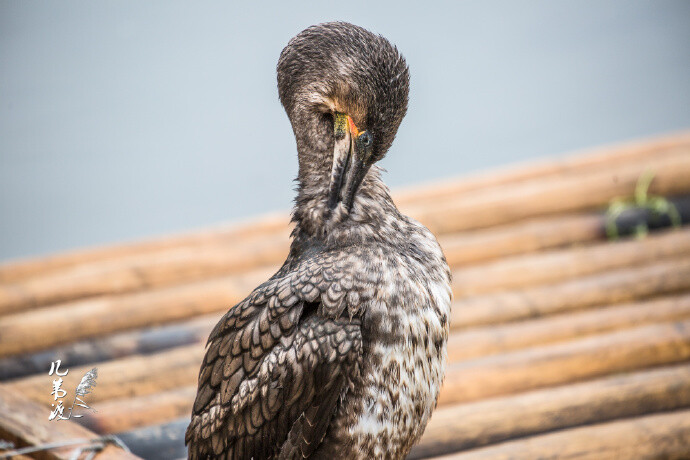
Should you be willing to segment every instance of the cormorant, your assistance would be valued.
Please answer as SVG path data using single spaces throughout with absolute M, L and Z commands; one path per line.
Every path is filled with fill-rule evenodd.
M 198 381 L 198 391 L 186 437 L 189 459 L 353 459 L 404 458 L 422 434 L 437 400 L 444 374 L 451 298 L 450 272 L 440 246 L 427 228 L 398 212 L 375 164 L 388 150 L 408 107 L 409 71 L 404 58 L 388 40 L 350 23 L 335 22 L 311 26 L 294 37 L 282 51 L 277 68 L 279 95 L 294 130 L 299 158 L 298 191 L 293 214 L 294 227 L 289 255 L 279 271 L 228 312 L 211 332 Z

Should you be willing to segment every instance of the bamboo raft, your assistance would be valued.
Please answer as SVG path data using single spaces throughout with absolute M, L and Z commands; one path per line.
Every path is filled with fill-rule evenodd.
M 396 193 L 394 198 L 402 211 L 426 224 L 438 237 L 454 273 L 454 297 L 447 373 L 438 406 L 420 443 L 411 451 L 410 459 L 435 458 L 462 460 L 556 458 L 601 459 L 626 458 L 690 458 L 690 227 L 670 229 L 666 219 L 635 206 L 616 217 L 621 239 L 607 240 L 605 210 L 613 198 L 633 196 L 637 181 L 647 170 L 655 173 L 649 193 L 670 198 L 685 224 L 690 222 L 690 134 L 686 133 L 443 182 Z M 19 447 L 116 434 L 134 453 L 107 444 L 96 459 L 171 459 L 185 457 L 183 437 L 195 393 L 197 375 L 207 335 L 221 315 L 277 269 L 287 253 L 290 229 L 286 212 L 239 224 L 138 243 L 79 251 L 0 265 L 0 438 Z M 86 371 L 98 367 L 97 387 L 85 399 L 95 411 L 67 421 L 48 421 L 52 401 L 50 364 L 59 358 L 70 373 L 64 377 L 64 389 L 74 389 Z M 13 458 L 69 459 L 75 447 L 65 447 Z M 629 236 L 643 221 L 652 231 L 643 240 Z

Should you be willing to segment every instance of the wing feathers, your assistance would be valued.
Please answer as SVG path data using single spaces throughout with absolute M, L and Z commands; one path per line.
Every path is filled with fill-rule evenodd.
M 374 293 L 370 284 L 370 276 L 358 270 L 357 258 L 363 256 L 351 251 L 347 253 L 323 253 L 283 269 L 226 314 L 211 333 L 206 354 L 199 377 L 199 388 L 186 438 L 190 458 L 206 458 L 210 455 L 221 458 L 272 458 L 282 452 L 301 458 L 312 454 L 325 435 L 340 396 L 358 372 L 362 346 L 360 322 L 340 317 L 347 307 L 351 319 L 360 307 L 359 302 L 368 301 Z M 317 303 L 318 309 L 310 306 L 304 311 L 305 303 Z
M 253 376 L 249 378 L 241 366 L 230 379 L 222 380 L 217 397 L 210 402 L 211 408 L 194 415 L 187 436 L 190 441 L 190 458 L 202 458 L 210 452 L 215 456 L 232 451 L 234 456 L 242 444 L 244 450 L 240 458 L 269 458 L 281 451 L 283 444 L 291 444 L 282 450 L 286 455 L 291 452 L 299 458 L 308 457 L 323 439 L 339 398 L 346 388 L 345 382 L 358 374 L 361 354 L 361 330 L 358 322 L 345 319 L 334 320 L 313 316 L 298 326 L 289 345 L 278 344 L 264 357 Z M 212 423 L 220 429 L 209 429 L 212 411 L 220 407 L 226 407 L 226 419 Z M 208 386 L 199 390 L 204 400 L 208 398 Z M 251 354 L 246 352 L 236 360 L 242 360 Z M 195 423 L 203 427 L 200 431 L 193 427 Z M 291 430 L 297 433 L 288 439 L 288 434 Z M 268 443 L 270 455 L 265 456 Z

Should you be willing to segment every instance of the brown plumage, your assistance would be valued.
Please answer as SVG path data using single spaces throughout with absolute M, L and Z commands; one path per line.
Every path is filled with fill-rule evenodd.
M 190 459 L 403 458 L 422 433 L 435 404 L 443 377 L 450 301 L 449 271 L 439 245 L 427 229 L 397 211 L 375 165 L 389 149 L 407 107 L 409 73 L 403 58 L 387 40 L 348 23 L 329 23 L 308 28 L 290 41 L 278 63 L 279 94 L 295 132 L 299 157 L 298 193 L 293 219 L 296 223 L 290 253 L 281 269 L 225 315 L 211 333 L 200 372 L 198 392 L 186 436 Z

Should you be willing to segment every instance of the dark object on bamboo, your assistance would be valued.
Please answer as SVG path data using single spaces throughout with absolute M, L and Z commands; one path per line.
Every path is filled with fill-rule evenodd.
M 683 408 L 690 407 L 690 364 L 614 376 L 588 382 L 543 389 L 511 396 L 443 407 L 435 411 L 422 439 L 408 458 L 414 459 L 440 455 L 575 426 Z
M 563 458 L 581 460 L 657 459 L 675 460 L 690 458 L 690 409 L 667 413 L 657 414 L 587 426 L 506 442 L 498 445 L 436 458 L 433 460 L 522 460 Z
M 184 434 L 190 419 L 187 417 L 164 424 L 139 429 L 116 434 L 133 453 L 147 460 L 168 460 L 180 458 L 187 458 L 187 450 L 184 441 Z
M 477 230 L 439 235 L 439 241 L 443 248 L 448 262 L 451 267 L 457 268 L 514 255 L 535 252 L 546 249 L 566 247 L 571 245 L 606 240 L 606 217 L 604 212 L 587 212 L 534 218 L 520 221 L 506 225 Z M 626 210 L 615 221 L 622 235 L 631 235 L 638 224 L 648 223 L 650 231 L 660 230 L 670 226 L 669 218 L 647 221 L 655 216 L 647 210 L 639 207 Z M 690 210 L 687 204 L 690 200 L 690 195 L 668 199 L 679 211 L 683 223 L 690 222 Z
M 641 226 L 646 228 L 651 231 L 671 227 L 673 223 L 669 213 L 658 213 L 646 208 L 637 207 L 633 207 L 623 211 L 615 220 L 615 224 L 619 236 L 635 235 L 637 228 Z M 690 196 L 686 195 L 667 199 L 669 203 L 674 207 L 678 214 L 681 225 L 687 225 L 690 221 Z
M 562 177 L 554 177 L 538 182 L 529 182 L 491 189 L 431 203 L 414 216 L 436 234 L 442 234 L 488 227 L 533 217 L 588 210 L 606 205 L 612 199 L 622 196 L 631 196 L 639 178 L 646 170 L 653 170 L 656 174 L 649 193 L 665 196 L 680 195 L 690 192 L 690 156 L 686 149 L 666 156 L 618 166 L 614 170 L 596 171 Z
M 0 381 L 24 377 L 35 374 L 47 372 L 52 362 L 59 359 L 71 366 L 80 366 L 93 363 L 118 359 L 133 355 L 146 355 L 189 344 L 205 342 L 210 332 L 222 315 L 220 312 L 193 318 L 184 322 L 136 330 L 130 330 L 113 335 L 99 336 L 85 340 L 75 342 L 38 353 L 17 355 L 0 360 Z
M 0 439 L 14 443 L 15 448 L 33 446 L 46 443 L 63 442 L 75 439 L 96 439 L 98 435 L 68 420 L 54 421 L 48 421 L 49 412 L 47 408 L 25 398 L 21 391 L 14 391 L 4 385 L 0 385 Z M 32 454 L 35 458 L 43 460 L 69 460 L 76 446 L 53 449 Z M 139 458 L 113 445 L 108 445 L 96 458 L 104 460 L 136 460 Z
M 525 349 L 513 352 L 454 363 L 448 366 L 443 387 L 438 401 L 439 405 L 475 401 L 487 398 L 518 393 L 525 391 L 584 380 L 618 373 L 677 363 L 690 359 L 690 320 L 652 325 L 545 346 Z

